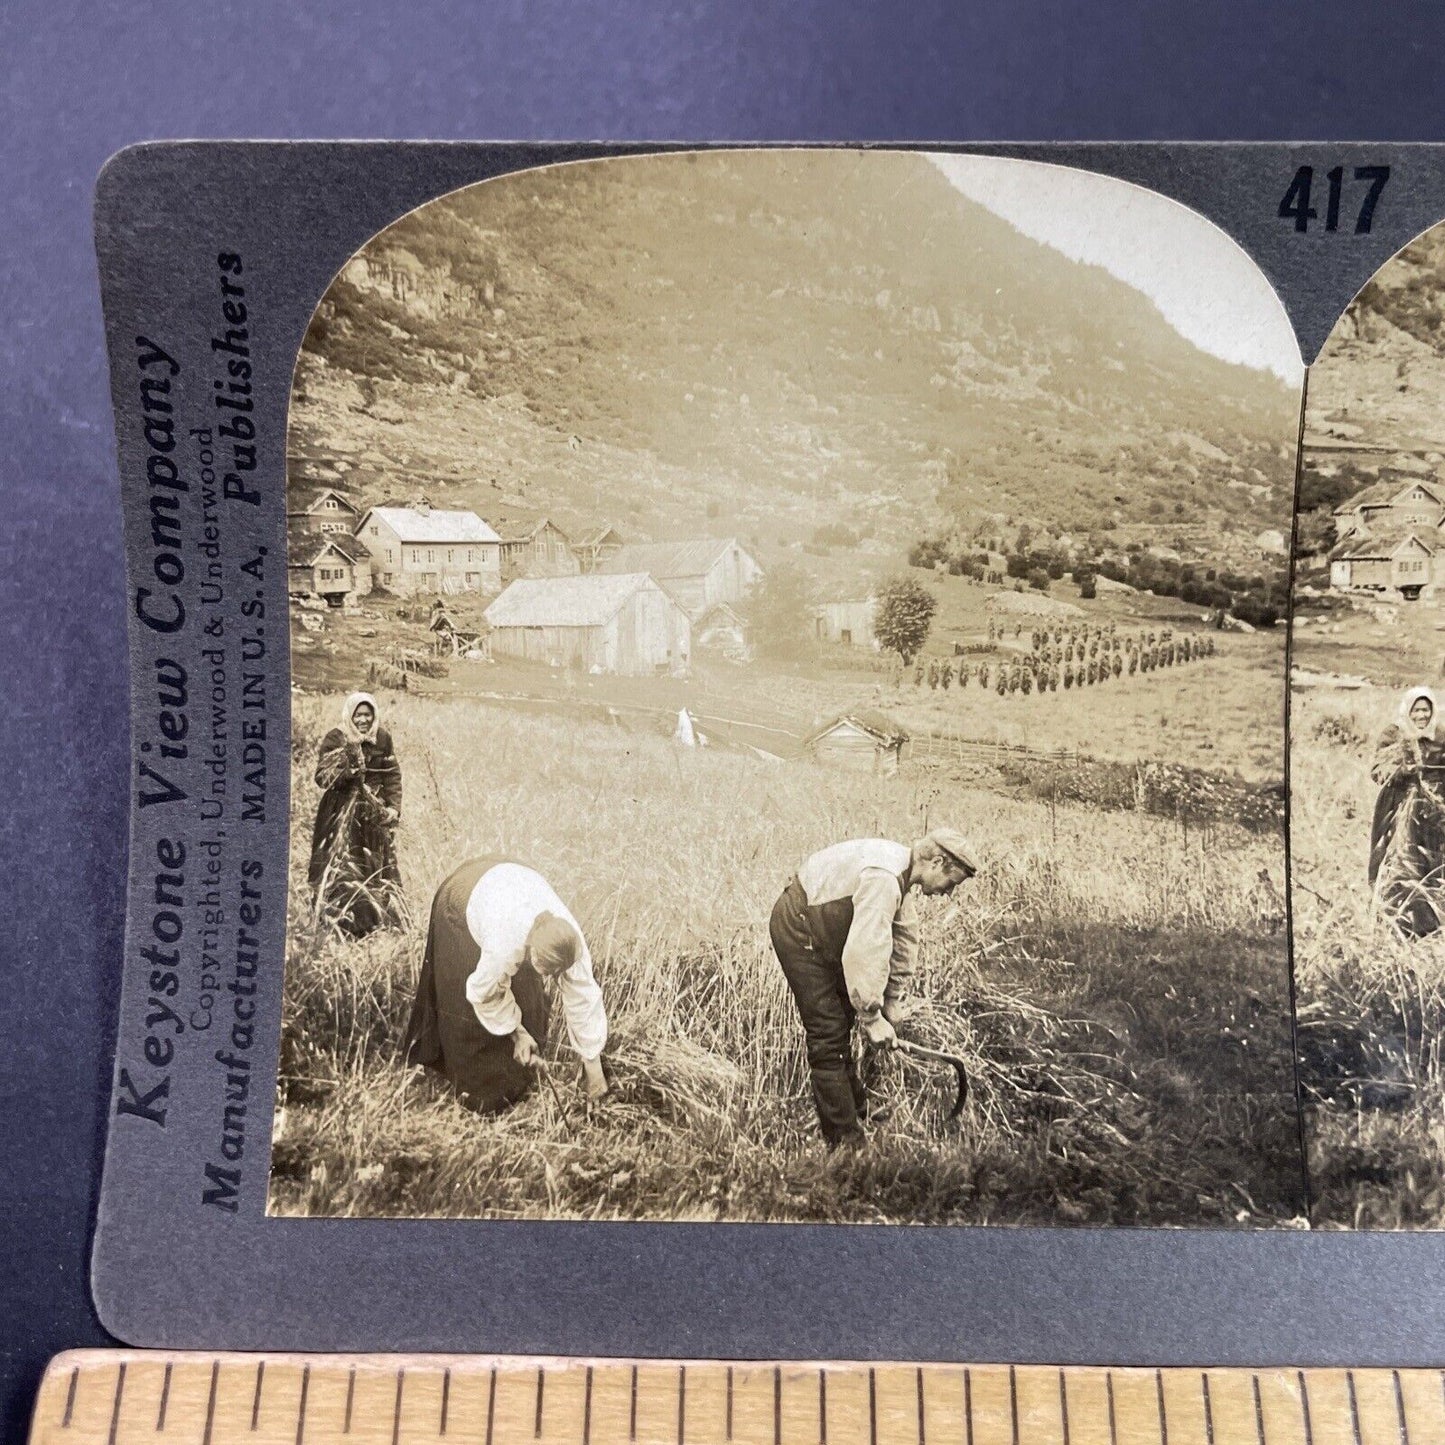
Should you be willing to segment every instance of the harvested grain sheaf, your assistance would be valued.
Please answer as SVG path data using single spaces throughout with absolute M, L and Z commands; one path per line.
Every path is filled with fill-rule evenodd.
M 271 1209 L 298 1214 L 916 1222 L 1232 1224 L 1289 1220 L 1301 1210 L 1293 1124 L 1284 941 L 1262 929 L 1245 895 L 1261 867 L 1280 869 L 1280 840 L 1222 823 L 1208 837 L 1165 819 L 987 793 L 936 775 L 879 779 L 722 753 L 679 756 L 664 738 L 407 696 L 383 707 L 405 774 L 400 860 L 415 923 L 348 945 L 314 921 L 304 883 L 315 747 L 335 703 L 300 698 L 293 727 L 293 864 L 280 1089 L 287 1125 L 274 1150 Z M 562 1104 L 543 1086 L 502 1117 L 478 1118 L 398 1056 L 419 968 L 429 893 L 461 859 L 484 852 L 524 858 L 552 879 L 582 923 L 609 1009 L 611 1093 L 589 1105 L 556 1008 L 546 1058 Z M 964 1058 L 973 1087 L 961 1118 L 948 1120 L 956 1085 L 951 1069 L 891 1052 L 859 1056 L 869 1095 L 869 1147 L 858 1157 L 827 1156 L 816 1132 L 801 1025 L 766 934 L 767 913 L 790 873 L 811 850 L 845 836 L 917 837 L 929 818 L 961 820 L 987 852 L 985 870 L 953 900 L 924 900 L 915 1009 L 899 1034 Z

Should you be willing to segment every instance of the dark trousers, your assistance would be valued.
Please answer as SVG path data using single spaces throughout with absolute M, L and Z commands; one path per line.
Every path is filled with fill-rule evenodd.
M 831 1147 L 861 1139 L 860 1117 L 865 1108 L 865 1092 L 853 1059 L 852 1032 L 856 1014 L 849 999 L 841 960 L 824 956 L 814 947 L 806 913 L 806 896 L 795 878 L 776 902 L 770 918 L 770 939 L 799 1012 L 805 1033 L 813 1096 L 824 1138 Z

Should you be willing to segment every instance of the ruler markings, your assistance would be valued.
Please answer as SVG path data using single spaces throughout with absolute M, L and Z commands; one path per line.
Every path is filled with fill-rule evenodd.
M 949 1366 L 863 1363 L 816 1365 L 816 1445 L 908 1445 L 903 1421 L 914 1415 L 915 1445 L 1106 1445 L 1287 1445 L 1445 1444 L 1440 1425 L 1445 1404 L 1445 1371 L 1380 1368 L 1353 1370 L 1122 1370 L 1007 1366 L 963 1367 L 961 1395 L 934 1399 L 928 1376 Z M 136 1431 L 229 1445 L 248 1427 L 257 1442 L 310 1445 L 352 1432 L 357 1371 L 375 1367 L 311 1357 L 173 1359 L 113 1356 L 76 1365 L 58 1361 L 47 1405 L 36 1415 L 80 1445 L 124 1445 Z M 548 1380 L 562 1366 L 530 1360 L 469 1367 L 435 1358 L 422 1372 L 439 1377 L 436 1407 L 412 1398 L 418 1439 L 481 1441 L 481 1394 L 461 1387 L 488 1371 L 486 1445 L 515 1445 L 529 1415 L 535 1441 L 605 1445 L 620 1437 L 621 1389 L 630 1379 L 629 1426 L 637 1445 L 705 1445 L 722 1437 L 750 1445 L 766 1439 L 766 1415 L 745 1404 L 742 1426 L 736 1421 L 736 1366 L 675 1361 L 675 1441 L 667 1442 L 666 1366 L 641 1379 L 640 1364 L 575 1361 L 567 1378 Z M 767 1363 L 772 1375 L 772 1445 L 808 1445 L 806 1390 L 792 1398 L 794 1414 L 784 1420 L 783 1366 Z M 392 1445 L 403 1445 L 407 1374 L 423 1367 L 413 1358 L 394 1370 Z M 384 1440 L 382 1422 L 363 1410 L 362 1435 Z M 224 1397 L 218 1389 L 222 1364 L 237 1366 Z M 581 1410 L 557 1403 L 582 1383 Z M 498 1425 L 498 1381 L 522 1396 L 505 1395 Z M 864 1435 L 861 1394 L 866 1374 L 868 1431 Z M 528 1401 L 528 1369 L 535 1380 L 535 1395 Z M 801 1385 L 809 1369 L 793 1367 Z M 952 1415 L 961 1406 L 962 1430 Z
M 79 1367 L 75 1366 L 71 1369 L 62 1423 L 62 1428 L 69 1429 L 72 1422 L 74 1407 L 78 1385 Z
M 311 1367 L 308 1363 L 303 1368 L 298 1406 L 298 1415 L 295 1445 L 302 1445 L 304 1434 L 304 1429 Z
M 173 1363 L 168 1361 L 164 1370 L 162 1387 L 155 1428 L 156 1433 L 164 1432 L 165 1427 L 172 1375 Z
M 212 1365 L 205 1425 L 203 1439 L 203 1445 L 210 1445 L 213 1430 L 220 1364 L 219 1360 L 215 1360 Z
M 116 1445 L 122 1400 L 124 1391 L 127 1368 L 126 1362 L 122 1361 L 118 1367 L 108 1435 L 109 1445 Z

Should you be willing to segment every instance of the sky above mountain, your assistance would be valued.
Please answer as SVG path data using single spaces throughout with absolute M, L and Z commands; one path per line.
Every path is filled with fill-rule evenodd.
M 1167 322 L 1194 344 L 1226 361 L 1271 371 L 1293 387 L 1300 384 L 1304 369 L 1296 340 L 1283 307 L 1266 277 L 1235 242 L 1210 221 L 1175 201 L 1122 180 L 1072 168 L 990 156 L 936 155 L 930 157 L 955 188 L 1028 236 L 1077 261 L 1097 265 L 1151 298 Z

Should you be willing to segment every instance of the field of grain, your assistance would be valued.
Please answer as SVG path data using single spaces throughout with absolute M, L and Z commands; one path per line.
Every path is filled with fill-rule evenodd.
M 317 795 L 310 773 L 336 697 L 294 698 L 292 890 L 271 1208 L 277 1214 L 902 1222 L 1267 1225 L 1299 1220 L 1303 1205 L 1292 1087 L 1286 952 L 1276 896 L 1258 883 L 1261 869 L 1282 877 L 1282 839 L 1222 824 L 1203 830 L 1145 814 L 995 795 L 922 763 L 886 779 L 736 753 L 683 751 L 653 732 L 531 715 L 473 701 L 385 695 L 381 705 L 405 774 L 400 854 L 412 920 L 407 928 L 350 945 L 315 930 L 304 885 L 304 857 Z M 549 1047 L 566 1114 L 543 1089 L 500 1118 L 475 1118 L 399 1057 L 432 889 L 460 860 L 480 852 L 513 855 L 541 869 L 569 902 L 588 936 L 611 1019 L 610 1096 L 585 1109 L 560 1026 Z M 987 866 L 954 900 L 925 900 L 919 1013 L 904 1031 L 968 1058 L 974 1090 L 961 1120 L 946 1122 L 952 1076 L 895 1056 L 868 1061 L 871 1145 L 856 1155 L 827 1156 L 811 1112 L 801 1029 L 765 932 L 775 895 L 806 853 L 845 836 L 908 838 L 946 820 L 974 836 Z
M 1445 1226 L 1445 1081 L 1441 1065 L 1442 1028 L 1445 1024 L 1445 936 L 1407 942 L 1373 912 L 1367 874 L 1370 821 L 1377 791 L 1368 774 L 1372 744 L 1398 705 L 1397 691 L 1369 686 L 1350 693 L 1296 690 L 1292 701 L 1291 818 L 1294 935 L 1302 1072 L 1316 1226 L 1397 1228 Z

